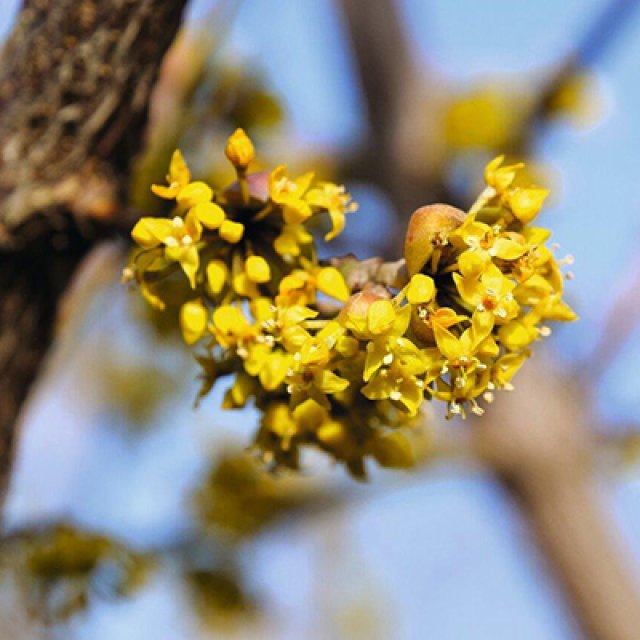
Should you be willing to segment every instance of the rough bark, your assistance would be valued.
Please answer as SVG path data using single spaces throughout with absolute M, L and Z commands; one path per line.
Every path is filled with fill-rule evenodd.
M 146 122 L 149 98 L 163 56 L 177 32 L 186 0 L 26 0 L 0 60 L 0 493 L 4 493 L 11 464 L 17 418 L 51 343 L 58 304 L 79 262 L 95 243 L 123 225 L 131 161 L 140 147 Z

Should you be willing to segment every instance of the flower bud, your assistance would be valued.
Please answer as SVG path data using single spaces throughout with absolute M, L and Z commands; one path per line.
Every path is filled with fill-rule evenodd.
M 445 247 L 448 243 L 448 236 L 463 223 L 465 212 L 448 205 L 440 204 L 422 206 L 414 212 L 410 219 L 405 240 L 404 255 L 409 276 L 419 273 L 431 257 L 436 247 Z
M 369 287 L 350 296 L 341 311 L 339 318 L 346 320 L 348 317 L 366 320 L 370 306 L 377 301 L 388 299 L 388 295 L 384 295 L 373 287 Z
M 237 170 L 242 172 L 246 171 L 248 167 L 255 157 L 255 152 L 253 144 L 243 129 L 239 128 L 229 137 L 225 150 L 225 154 L 229 160 Z

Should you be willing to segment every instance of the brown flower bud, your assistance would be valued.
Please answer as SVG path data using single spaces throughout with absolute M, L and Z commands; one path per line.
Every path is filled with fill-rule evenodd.
M 445 247 L 448 242 L 448 235 L 461 225 L 466 214 L 459 209 L 445 204 L 434 204 L 421 207 L 414 212 L 410 219 L 405 240 L 404 255 L 408 272 L 410 276 L 420 272 L 431 257 L 435 249 Z
M 382 287 L 373 285 L 365 287 L 365 289 L 350 296 L 340 313 L 340 318 L 345 319 L 349 316 L 366 319 L 369 308 L 374 302 L 390 298 L 389 293 Z

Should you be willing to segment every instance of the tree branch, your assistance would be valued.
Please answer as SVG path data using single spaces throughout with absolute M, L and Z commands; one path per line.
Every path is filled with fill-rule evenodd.
M 0 337 L 0 492 L 5 489 L 11 465 L 16 419 L 51 343 L 59 301 L 80 261 L 95 243 L 119 227 L 125 215 L 130 163 L 141 146 L 146 122 L 149 98 L 163 56 L 175 36 L 186 0 L 27 0 L 0 58 Z
M 492 415 L 474 424 L 475 448 L 489 464 L 530 525 L 546 558 L 568 597 L 587 636 L 597 640 L 631 640 L 637 637 L 640 626 L 640 591 L 636 576 L 632 577 L 621 543 L 608 523 L 600 499 L 593 472 L 594 434 L 583 411 L 588 401 L 577 389 L 572 389 L 546 367 L 531 363 L 518 375 L 516 392 L 504 394 L 492 409 Z

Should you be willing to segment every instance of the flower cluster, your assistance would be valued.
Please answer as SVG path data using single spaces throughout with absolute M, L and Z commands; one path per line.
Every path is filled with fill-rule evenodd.
M 309 223 L 326 212 L 332 225 L 324 240 L 332 240 L 344 227 L 345 215 L 357 208 L 343 188 L 331 183 L 315 183 L 313 173 L 292 179 L 284 165 L 269 172 L 249 173 L 255 150 L 248 137 L 240 129 L 230 137 L 225 153 L 237 171 L 237 182 L 219 191 L 202 182 L 194 181 L 178 150 L 173 154 L 166 186 L 153 186 L 156 195 L 176 202 L 171 218 L 142 218 L 131 233 L 139 248 L 133 255 L 126 275 L 136 279 L 145 298 L 160 309 L 178 288 L 181 302 L 179 321 L 186 344 L 198 344 L 203 381 L 201 396 L 209 392 L 220 377 L 234 376 L 224 398 L 224 408 L 241 408 L 251 401 L 263 414 L 255 445 L 273 465 L 298 468 L 301 445 L 315 445 L 346 464 L 352 475 L 363 476 L 367 455 L 388 467 L 410 466 L 414 457 L 406 436 L 416 423 L 425 399 L 445 402 L 448 415 L 484 412 L 479 403 L 491 400 L 494 389 L 511 388 L 512 377 L 530 354 L 531 343 L 548 334 L 547 320 L 573 321 L 575 315 L 562 299 L 564 278 L 554 254 L 545 244 L 551 233 L 531 225 L 547 195 L 546 190 L 517 182 L 521 165 L 504 166 L 500 157 L 486 167 L 486 188 L 467 214 L 447 205 L 424 206 L 413 214 L 407 231 L 404 266 L 390 278 L 353 278 L 359 264 L 354 258 L 320 262 Z M 171 279 L 178 282 L 171 290 L 163 286 Z

